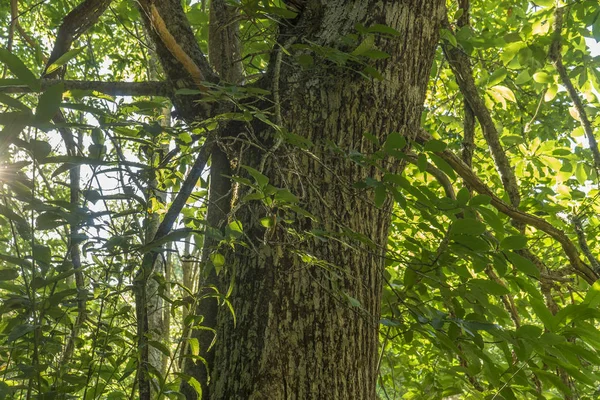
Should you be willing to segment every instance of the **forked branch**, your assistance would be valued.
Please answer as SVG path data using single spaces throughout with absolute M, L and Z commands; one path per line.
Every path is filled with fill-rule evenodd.
M 453 169 L 472 189 L 481 194 L 488 195 L 491 199 L 491 205 L 499 211 L 513 219 L 524 224 L 534 227 L 546 233 L 560 243 L 575 273 L 584 278 L 588 283 L 593 284 L 599 277 L 580 257 L 578 249 L 575 245 L 564 232 L 548 222 L 534 215 L 528 214 L 501 200 L 459 157 L 449 150 L 435 153 L 450 165 Z M 431 136 L 425 131 L 421 130 L 416 137 L 417 142 L 424 143 L 431 140 Z

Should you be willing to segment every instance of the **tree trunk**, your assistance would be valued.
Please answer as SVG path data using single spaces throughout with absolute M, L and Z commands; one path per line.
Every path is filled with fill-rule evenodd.
M 222 309 L 219 313 L 214 368 L 210 385 L 212 399 L 311 399 L 375 399 L 381 280 L 391 207 L 389 200 L 381 208 L 375 207 L 373 192 L 355 189 L 352 185 L 369 177 L 381 182 L 385 172 L 400 173 L 402 165 L 389 156 L 377 166 L 365 166 L 352 161 L 334 148 L 371 155 L 382 147 L 365 138 L 365 133 L 374 134 L 382 144 L 393 131 L 411 139 L 419 126 L 427 83 L 438 36 L 439 23 L 444 14 L 444 0 L 365 1 L 331 0 L 326 2 L 308 1 L 300 15 L 283 29 L 279 43 L 287 47 L 292 42 L 311 45 L 314 49 L 300 50 L 315 57 L 311 68 L 301 67 L 295 54 L 280 63 L 277 46 L 266 80 L 275 100 L 274 114 L 288 131 L 311 141 L 310 152 L 274 139 L 275 133 L 269 127 L 251 136 L 258 141 L 244 151 L 239 163 L 261 170 L 275 188 L 286 188 L 299 197 L 298 205 L 315 216 L 315 221 L 296 214 L 282 202 L 276 207 L 257 200 L 241 202 L 233 216 L 243 224 L 245 246 L 238 246 L 228 255 L 222 279 L 234 282 L 230 299 L 235 315 Z M 335 48 L 348 53 L 355 49 L 345 47 L 344 36 L 355 33 L 357 24 L 367 27 L 382 24 L 397 30 L 399 35 L 373 34 L 375 46 L 391 55 L 386 59 L 375 61 L 363 59 L 382 74 L 383 80 L 367 79 L 355 71 L 361 69 L 360 60 L 340 65 L 317 55 L 313 50 Z M 241 199 L 251 190 L 242 185 L 236 198 Z M 264 217 L 275 222 L 267 229 L 260 223 Z

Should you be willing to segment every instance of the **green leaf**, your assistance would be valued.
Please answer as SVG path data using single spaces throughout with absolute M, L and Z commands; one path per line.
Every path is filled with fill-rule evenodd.
M 11 281 L 17 279 L 19 275 L 18 271 L 14 269 L 0 269 L 0 281 Z
M 158 341 L 153 340 L 149 340 L 148 343 L 151 346 L 157 349 L 163 354 L 168 357 L 170 357 L 171 353 L 168 347 L 164 344 Z
M 366 52 L 373 49 L 375 45 L 374 43 L 376 38 L 372 35 L 367 35 L 351 54 L 355 56 L 360 56 L 364 54 Z
M 543 71 L 538 72 L 534 73 L 533 78 L 534 81 L 540 83 L 548 83 L 553 82 L 553 80 L 552 76 L 547 73 Z
M 600 280 L 597 280 L 588 290 L 584 299 L 582 303 L 587 305 L 591 308 L 597 308 L 598 305 L 600 305 Z
M 7 341 L 8 345 L 9 344 L 35 330 L 35 326 L 30 324 L 21 324 L 23 325 L 18 325 L 12 329 L 8 336 Z
M 19 58 L 7 50 L 0 48 L 0 62 L 6 65 L 9 70 L 19 79 L 25 84 L 32 90 L 37 92 L 41 90 L 41 85 L 40 81 L 26 66 Z
M 469 286 L 480 289 L 482 291 L 487 294 L 500 296 L 501 295 L 505 295 L 509 293 L 509 290 L 505 286 L 498 283 L 494 281 L 482 279 L 471 279 L 469 282 Z
M 502 233 L 504 232 L 504 223 L 497 214 L 493 211 L 485 207 L 477 207 L 478 212 L 479 212 L 485 221 L 495 232 Z
M 198 356 L 199 354 L 200 347 L 199 344 L 199 340 L 196 338 L 188 338 L 188 342 L 190 346 L 190 350 L 192 355 L 194 356 Z
M 299 201 L 298 197 L 293 194 L 287 189 L 278 189 L 276 193 L 275 192 L 274 200 L 281 203 L 295 204 L 299 202 Z
M 68 62 L 75 57 L 85 49 L 85 47 L 80 47 L 82 48 L 72 49 L 65 53 L 60 57 L 52 64 L 46 69 L 46 74 L 50 74 L 64 65 Z
M 226 229 L 227 231 L 228 236 L 230 236 L 236 238 L 240 237 L 243 233 L 243 229 L 242 224 L 240 221 L 236 220 L 229 223 Z
M 264 217 L 260 219 L 260 223 L 263 227 L 268 228 L 270 228 L 274 226 L 275 224 L 275 218 L 271 217 Z
M 368 77 L 375 79 L 379 81 L 383 81 L 384 79 L 383 75 L 375 68 L 371 66 L 365 66 L 362 71 L 365 77 L 370 78 Z
M 456 174 L 452 167 L 443 159 L 435 154 L 431 153 L 429 156 L 435 165 L 447 175 L 451 180 L 455 180 L 456 178 Z
M 469 201 L 470 197 L 470 193 L 468 189 L 464 187 L 459 190 L 459 191 L 456 196 L 456 199 L 460 207 L 464 207 Z
M 210 259 L 212 263 L 215 267 L 220 268 L 225 264 L 225 256 L 217 252 L 213 252 L 210 256 Z
M 491 197 L 487 195 L 483 195 L 480 194 L 473 196 L 469 202 L 469 206 L 473 207 L 481 205 L 486 205 L 490 204 L 491 201 Z
M 398 150 L 404 148 L 406 145 L 406 140 L 400 133 L 396 132 L 393 132 L 388 135 L 384 144 L 384 148 L 386 151 L 393 150 Z
M 512 90 L 507 87 L 499 85 L 497 85 L 490 88 L 494 91 L 507 100 L 511 101 L 516 103 L 516 98 Z
M 314 59 L 312 55 L 306 54 L 302 54 L 298 56 L 298 63 L 302 66 L 306 68 L 311 67 L 313 64 L 314 66 Z
M 413 287 L 416 282 L 417 278 L 417 274 L 413 268 L 409 266 L 404 271 L 403 283 L 406 288 L 409 289 Z
M 242 169 L 243 167 L 254 179 L 260 188 L 265 188 L 269 181 L 269 178 L 267 177 L 257 170 L 253 168 L 248 166 L 242 165 Z
M 37 160 L 41 160 L 47 157 L 51 153 L 52 149 L 51 145 L 45 141 L 32 139 L 27 146 L 32 153 L 33 157 Z
M 27 260 L 21 258 L 8 255 L 4 254 L 0 254 L 0 261 L 2 261 L 29 269 L 32 267 L 31 263 Z
M 29 114 L 31 113 L 31 109 L 27 106 L 18 100 L 10 96 L 3 93 L 0 93 L 0 102 L 9 106 L 15 109 L 17 109 L 25 112 Z
M 587 179 L 587 174 L 585 170 L 584 165 L 583 163 L 577 163 L 575 170 L 575 174 L 576 178 L 580 185 L 584 185 Z
M 555 0 L 533 0 L 534 3 L 539 6 L 546 7 L 553 7 L 555 4 Z
M 504 68 L 498 68 L 490 75 L 487 84 L 489 86 L 493 86 L 503 82 L 507 75 L 507 70 Z
M 3 215 L 10 220 L 14 222 L 17 230 L 22 237 L 28 241 L 31 237 L 31 228 L 27 220 L 19 215 L 14 211 L 10 209 L 10 208 L 0 204 L 0 215 Z
M 529 70 L 523 70 L 515 79 L 515 84 L 520 85 L 521 85 L 530 81 L 532 78 L 528 71 Z
M 376 207 L 381 208 L 387 197 L 387 191 L 386 187 L 382 184 L 381 184 L 376 187 L 375 192 L 375 197 L 374 201 Z
M 36 243 L 33 247 L 33 257 L 35 260 L 40 262 L 44 264 L 50 264 L 51 262 L 51 251 L 49 247 L 43 245 L 37 244 Z
M 533 262 L 512 251 L 505 252 L 505 253 L 510 262 L 514 265 L 516 269 L 528 275 L 535 276 L 533 277 L 539 278 L 540 272 Z
M 452 224 L 451 232 L 454 234 L 461 234 L 475 236 L 483 234 L 486 230 L 486 226 L 478 220 L 471 218 L 466 218 L 462 219 L 459 219 Z
M 552 313 L 548 309 L 542 300 L 536 298 L 530 297 L 530 304 L 535 313 L 542 322 L 546 328 L 553 332 L 555 325 L 554 315 L 553 317 Z
M 465 234 L 458 234 L 452 233 L 451 237 L 453 241 L 460 244 L 473 252 L 480 253 L 488 251 L 490 248 L 489 243 L 477 236 Z
M 62 102 L 62 95 L 64 91 L 64 86 L 61 82 L 60 84 L 54 85 L 46 89 L 41 95 L 39 99 L 35 114 L 36 120 L 43 123 L 48 122 L 55 116 L 59 109 Z
M 592 26 L 592 35 L 594 39 L 598 42 L 600 42 L 600 19 L 598 16 L 598 14 L 595 15 L 597 15 L 595 21 Z
M 558 92 L 558 85 L 554 85 L 554 84 L 549 86 L 544 95 L 544 100 L 545 102 L 549 102 L 553 100 L 556 96 Z
M 522 325 L 517 329 L 515 333 L 517 337 L 525 338 L 530 340 L 534 340 L 538 338 L 543 332 L 543 330 L 539 327 L 531 325 Z
M 447 29 L 442 29 L 441 28 L 440 33 L 441 38 L 445 40 L 450 43 L 453 47 L 457 47 L 457 40 L 453 33 Z
M 503 239 L 500 244 L 500 247 L 505 250 L 517 250 L 524 249 L 527 245 L 528 238 L 522 235 L 512 235 L 514 236 L 509 236 Z
M 385 34 L 393 36 L 400 36 L 401 34 L 400 32 L 393 28 L 386 25 L 380 24 L 375 24 L 367 28 L 367 32 L 374 33 L 378 33 Z
M 427 157 L 425 154 L 421 153 L 418 156 L 417 162 L 417 166 L 420 172 L 425 172 L 427 168 L 428 162 Z
M 351 296 L 347 295 L 346 296 L 346 297 L 350 306 L 357 308 L 359 308 L 361 307 L 361 303 L 355 298 Z
M 444 142 L 440 140 L 432 139 L 425 143 L 424 148 L 425 151 L 434 152 L 442 152 L 447 148 L 447 144 Z
M 202 397 L 202 388 L 199 382 L 193 377 L 189 376 L 190 377 L 186 377 L 186 380 L 189 385 L 195 390 L 197 397 L 197 398 L 201 399 Z

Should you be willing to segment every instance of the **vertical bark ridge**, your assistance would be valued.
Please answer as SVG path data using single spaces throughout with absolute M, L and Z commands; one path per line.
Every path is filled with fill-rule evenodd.
M 284 40 L 296 33 L 300 42 L 340 48 L 343 35 L 354 33 L 357 22 L 367 27 L 380 23 L 399 30 L 398 37 L 377 36 L 374 43 L 392 57 L 372 64 L 383 74 L 384 81 L 367 80 L 352 69 L 336 66 L 326 60 L 317 60 L 313 69 L 302 68 L 292 57 L 282 63 L 280 87 L 282 120 L 286 129 L 312 141 L 311 155 L 292 146 L 283 145 L 265 162 L 263 171 L 274 187 L 287 188 L 301 198 L 301 206 L 317 217 L 317 221 L 299 218 L 288 227 L 279 221 L 266 232 L 259 222 L 263 216 L 294 217 L 291 211 L 269 208 L 256 201 L 240 207 L 235 217 L 242 221 L 248 245 L 237 247 L 228 257 L 226 277 L 234 282 L 231 300 L 235 313 L 235 325 L 231 313 L 220 312 L 214 371 L 212 377 L 211 399 L 286 399 L 336 398 L 374 399 L 375 391 L 383 250 L 386 246 L 391 205 L 388 201 L 382 208 L 374 207 L 372 194 L 353 189 L 350 184 L 370 178 L 382 179 L 382 169 L 362 166 L 339 155 L 333 147 L 370 154 L 380 148 L 364 138 L 364 132 L 373 133 L 383 143 L 390 133 L 397 131 L 409 138 L 419 125 L 428 78 L 436 44 L 439 24 L 444 14 L 444 2 L 407 0 L 395 2 L 336 0 L 322 4 L 317 1 L 308 2 L 292 35 L 287 31 Z M 258 166 L 264 155 L 250 148 L 240 161 L 242 165 Z M 317 238 L 302 234 L 313 229 L 328 232 L 332 239 Z M 385 164 L 392 172 L 399 173 L 402 167 L 390 159 Z M 359 234 L 369 239 L 365 243 L 355 239 Z M 268 130 L 256 136 L 269 136 Z

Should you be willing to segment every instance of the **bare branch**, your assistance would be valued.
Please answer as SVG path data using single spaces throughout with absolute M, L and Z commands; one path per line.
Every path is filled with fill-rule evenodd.
M 49 87 L 62 82 L 66 90 L 90 90 L 99 92 L 114 96 L 155 96 L 168 97 L 173 94 L 170 85 L 166 82 L 157 81 L 137 82 L 114 82 L 92 81 L 60 80 L 61 79 L 41 79 L 41 89 L 44 90 Z M 20 81 L 15 79 L 14 84 L 10 85 L 0 86 L 0 93 L 27 93 L 32 90 L 26 85 L 20 83 Z

